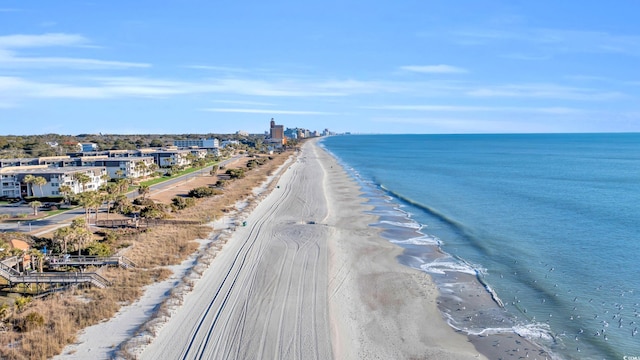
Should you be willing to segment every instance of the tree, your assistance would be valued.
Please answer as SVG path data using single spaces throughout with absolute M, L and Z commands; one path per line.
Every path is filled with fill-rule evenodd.
M 58 190 L 60 194 L 62 194 L 64 198 L 64 202 L 67 203 L 69 202 L 71 194 L 73 193 L 73 191 L 70 186 L 66 185 L 61 185 Z
M 129 185 L 129 180 L 127 179 L 119 179 L 115 182 L 118 186 L 118 192 L 121 194 L 123 194 L 127 192 Z
M 86 189 L 85 189 L 87 182 L 88 184 L 91 180 L 91 178 L 89 176 L 89 175 L 82 173 L 75 173 L 74 176 L 75 179 L 81 184 L 83 193 Z
M 38 186 L 40 190 L 41 194 L 41 196 L 45 196 L 44 195 L 42 187 L 44 185 L 48 182 L 47 181 L 44 177 L 39 176 L 33 178 L 33 184 Z
M 113 208 L 115 212 L 126 215 L 130 214 L 135 210 L 133 205 L 132 205 L 131 201 L 127 196 L 123 194 L 119 194 L 116 198 L 113 205 Z
M 111 182 L 106 185 L 105 188 L 106 193 L 104 195 L 104 199 L 107 203 L 107 219 L 108 221 L 109 217 L 111 206 L 111 202 L 115 202 L 116 198 L 120 193 L 119 185 L 116 183 Z
M 61 253 L 67 253 L 68 243 L 73 241 L 73 236 L 74 236 L 73 232 L 69 226 L 65 226 L 67 227 L 62 227 L 55 230 L 53 236 L 53 241 L 59 245 Z
M 139 176 L 143 177 L 146 176 L 149 168 L 148 168 L 147 164 L 143 161 L 137 161 L 135 165 L 135 170 L 142 174 Z
M 161 140 L 157 139 L 153 139 L 149 144 L 149 147 L 163 147 L 164 145 L 164 144 Z
M 153 203 L 141 209 L 140 213 L 140 217 L 142 218 L 153 219 L 161 219 L 166 217 L 167 215 L 163 204 L 155 203 Z
M 81 206 L 85 209 L 85 219 L 88 224 L 89 221 L 90 213 L 91 209 L 93 209 L 100 205 L 102 202 L 97 191 L 87 191 L 76 195 L 76 199 Z
M 192 165 L 190 166 L 195 167 L 195 165 L 194 163 L 197 158 L 195 154 L 191 153 L 188 153 L 185 157 L 189 165 Z
M 140 185 L 138 189 L 138 194 L 141 195 L 143 199 L 150 193 L 150 187 L 147 185 Z
M 149 165 L 148 168 L 150 172 L 154 173 L 158 170 L 159 166 L 157 164 L 153 163 Z
M 35 178 L 33 175 L 29 174 L 28 174 L 23 178 L 23 182 L 27 184 L 27 196 L 33 196 L 33 183 Z
M 77 218 L 73 220 L 70 226 L 71 231 L 73 235 L 73 239 L 77 248 L 78 254 L 79 255 L 81 254 L 81 250 L 88 244 L 92 237 L 92 233 L 87 229 L 88 224 L 81 218 Z
M 34 216 L 37 216 L 38 214 L 38 210 L 42 205 L 42 203 L 38 201 L 33 201 L 29 203 L 29 206 L 33 209 L 34 213 Z

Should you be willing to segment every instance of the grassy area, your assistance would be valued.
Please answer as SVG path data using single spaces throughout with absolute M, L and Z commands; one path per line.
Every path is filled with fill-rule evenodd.
M 207 167 L 216 164 L 213 162 L 208 164 L 203 167 L 195 168 L 191 168 L 180 171 L 170 176 L 164 176 L 156 178 L 141 182 L 140 185 L 144 185 L 149 186 L 155 185 L 159 183 L 185 175 L 199 171 Z M 138 187 L 134 188 L 135 189 Z

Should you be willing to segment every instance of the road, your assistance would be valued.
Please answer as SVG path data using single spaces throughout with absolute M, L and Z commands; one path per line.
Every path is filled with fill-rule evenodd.
M 76 208 L 62 213 L 38 220 L 14 222 L 0 222 L 0 232 L 29 232 L 40 237 L 44 233 L 57 229 L 56 228 L 69 225 L 74 218 L 84 215 L 84 208 Z M 159 191 L 165 188 L 169 188 L 179 182 L 186 181 L 192 177 L 204 174 L 208 174 L 213 166 L 209 166 L 198 171 L 174 178 L 151 186 L 150 189 L 151 192 Z M 25 205 L 18 207 L 12 207 L 10 213 L 30 213 L 34 210 Z M 223 161 L 218 164 L 220 166 L 225 166 L 234 161 L 242 157 L 242 155 L 237 155 L 229 159 Z M 132 199 L 138 196 L 137 190 L 127 193 L 127 197 Z

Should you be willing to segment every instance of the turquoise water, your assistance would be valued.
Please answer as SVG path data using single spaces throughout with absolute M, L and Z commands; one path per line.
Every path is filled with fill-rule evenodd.
M 442 274 L 473 273 L 495 292 L 496 302 L 504 304 L 504 315 L 494 314 L 469 327 L 453 315 L 451 325 L 472 333 L 487 329 L 500 329 L 503 315 L 509 318 L 510 328 L 529 329 L 517 333 L 540 342 L 558 356 L 570 359 L 621 359 L 625 356 L 640 356 L 640 280 L 640 134 L 530 134 L 526 135 L 375 135 L 337 136 L 324 139 L 322 144 L 342 161 L 366 185 L 373 204 L 385 201 L 401 210 L 409 221 L 392 220 L 391 213 L 381 211 L 381 224 L 393 235 L 392 227 L 398 228 L 396 241 L 407 248 L 406 264 L 422 269 L 438 279 Z M 452 257 L 443 259 L 429 255 L 427 248 L 435 244 Z M 402 227 L 417 230 L 420 236 L 408 237 L 401 232 Z

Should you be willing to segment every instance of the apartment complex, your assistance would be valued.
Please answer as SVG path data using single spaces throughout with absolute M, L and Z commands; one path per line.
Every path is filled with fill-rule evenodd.
M 65 185 L 70 187 L 72 193 L 79 193 L 85 191 L 96 190 L 106 182 L 105 176 L 107 172 L 106 168 L 102 167 L 82 167 L 74 166 L 61 168 L 51 167 L 44 165 L 34 165 L 36 166 L 12 167 L 8 167 L 0 169 L 0 192 L 1 196 L 9 198 L 16 198 L 28 196 L 57 196 L 61 195 L 59 190 L 61 186 Z M 46 183 L 40 186 L 24 181 L 28 175 L 45 178 Z M 84 182 L 80 179 L 79 174 L 83 174 L 88 181 Z

